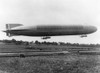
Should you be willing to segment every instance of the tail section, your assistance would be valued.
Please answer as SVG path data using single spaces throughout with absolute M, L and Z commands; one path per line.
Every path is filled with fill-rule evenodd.
M 6 30 L 12 30 L 10 29 L 18 26 L 22 26 L 22 24 L 6 24 Z
M 22 24 L 6 24 L 6 35 L 10 37 L 13 35 L 11 34 L 10 33 L 9 31 L 12 29 L 10 28 L 12 28 L 20 26 L 22 26 Z

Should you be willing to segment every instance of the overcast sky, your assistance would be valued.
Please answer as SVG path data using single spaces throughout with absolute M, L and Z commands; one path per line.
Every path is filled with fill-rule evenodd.
M 44 41 L 40 39 L 42 38 L 32 37 L 25 37 L 21 36 L 13 37 L 10 38 L 6 36 L 6 34 L 1 30 L 5 30 L 5 24 L 10 23 L 19 23 L 25 25 L 33 25 L 46 24 L 44 25 L 51 24 L 55 24 L 55 25 L 59 24 L 59 25 L 63 24 L 67 25 L 68 24 L 81 24 L 85 25 L 87 24 L 96 26 L 98 29 L 98 31 L 92 34 L 88 35 L 88 37 L 86 38 L 80 38 L 80 36 L 63 36 L 51 37 L 51 39 L 46 40 L 49 41 L 65 42 L 80 43 L 100 43 L 100 0 L 0 0 L 0 39 L 11 39 L 13 38 L 19 40 L 26 40 L 33 41 L 37 40 L 42 41 Z

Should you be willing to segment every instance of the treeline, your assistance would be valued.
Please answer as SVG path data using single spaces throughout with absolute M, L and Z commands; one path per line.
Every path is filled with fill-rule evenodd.
M 28 41 L 24 41 L 20 40 L 20 41 L 14 39 L 10 40 L 4 39 L 5 40 L 0 40 L 0 42 L 7 43 L 8 44 L 12 43 L 13 44 L 20 45 L 24 45 L 22 44 L 27 45 L 33 44 L 40 45 L 44 45 L 42 44 L 47 45 L 59 45 L 72 46 L 76 46 L 89 47 L 100 47 L 100 44 L 82 44 L 76 43 L 72 43 L 66 42 L 68 43 L 62 42 L 45 42 L 47 41 L 39 42 L 38 40 L 29 42 Z
M 30 42 L 26 41 L 22 41 L 22 40 L 19 41 L 14 39 L 10 40 L 4 39 L 5 40 L 0 40 L 0 42 L 6 43 L 7 44 L 11 44 L 22 45 L 22 44 L 29 45 Z
M 70 46 L 78 46 L 82 47 L 80 46 L 85 47 L 100 47 L 100 44 L 82 44 L 76 43 L 72 43 L 66 42 L 68 43 L 62 42 L 47 42 L 45 41 L 43 42 L 36 41 L 33 43 L 37 44 L 42 45 L 40 44 L 53 45 L 57 45 Z

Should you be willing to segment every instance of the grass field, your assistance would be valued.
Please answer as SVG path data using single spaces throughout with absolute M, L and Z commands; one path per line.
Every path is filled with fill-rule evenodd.
M 19 58 L 20 57 L 13 58 L 15 57 L 0 58 L 0 72 L 5 73 L 100 73 L 100 58 L 98 56 L 100 55 L 85 55 L 73 54 L 70 54 L 66 55 L 61 55 L 57 56 L 59 55 L 49 56 L 43 56 L 31 57 Z M 25 50 L 29 50 L 30 49 L 25 49 L 25 46 L 23 45 L 15 45 L 11 44 L 13 45 L 9 44 L 11 45 L 4 44 L 0 44 L 0 52 L 13 52 Z M 45 49 L 48 49 L 48 46 L 45 46 L 45 47 L 42 45 Z M 57 46 L 53 47 L 55 46 L 52 46 L 52 49 L 55 48 L 57 49 Z M 40 45 L 38 48 L 41 47 Z M 64 48 L 66 47 L 61 46 Z M 51 48 L 50 45 L 49 48 Z
M 36 57 L 32 57 L 20 58 L 0 58 L 0 70 L 2 71 L 6 71 L 8 73 L 99 73 L 98 70 L 97 68 L 96 70 L 97 65 L 98 65 L 97 61 L 97 57 L 95 56 L 87 55 L 89 56 L 84 55 L 86 56 L 82 55 L 68 55 L 64 56 L 48 56 L 44 57 L 46 56 L 38 57 L 40 56 Z
M 54 45 L 32 45 L 33 48 L 31 49 L 25 48 L 28 46 L 24 45 L 20 45 L 10 44 L 0 44 L 0 52 L 13 52 L 24 51 L 37 50 L 41 50 L 39 49 L 44 50 L 58 51 L 66 51 L 66 50 L 70 51 L 74 51 L 83 50 L 81 51 L 88 50 L 95 50 L 93 48 L 89 47 L 82 47 L 68 46 Z

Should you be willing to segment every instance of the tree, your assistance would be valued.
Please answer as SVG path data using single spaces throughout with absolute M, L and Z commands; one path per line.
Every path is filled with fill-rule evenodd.
M 36 40 L 35 43 L 36 44 L 40 44 L 40 42 Z

